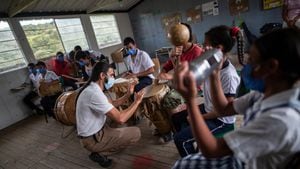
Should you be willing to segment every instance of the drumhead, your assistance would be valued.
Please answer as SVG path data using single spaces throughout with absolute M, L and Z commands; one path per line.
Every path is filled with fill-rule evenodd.
M 160 85 L 151 85 L 144 88 L 145 92 L 145 94 L 143 98 L 146 98 L 154 96 L 162 92 L 166 89 L 166 85 L 162 84 L 158 84 Z
M 115 80 L 114 84 L 125 83 L 129 82 L 129 79 L 121 78 L 119 78 Z

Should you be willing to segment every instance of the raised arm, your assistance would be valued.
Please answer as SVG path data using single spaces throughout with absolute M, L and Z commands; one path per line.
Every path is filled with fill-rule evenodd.
M 141 92 L 135 93 L 135 99 L 133 103 L 126 109 L 120 112 L 120 111 L 115 108 L 111 109 L 107 114 L 108 116 L 118 123 L 121 124 L 125 123 L 134 113 L 138 107 L 138 106 L 141 102 L 144 94 L 144 90 L 139 91 Z
M 194 137 L 195 137 L 199 147 L 204 156 L 209 157 L 221 157 L 227 155 L 232 154 L 232 152 L 227 145 L 224 139 L 216 139 L 208 128 L 205 122 L 203 117 L 200 112 L 198 107 L 196 98 L 197 94 L 196 81 L 195 83 L 194 75 L 188 70 L 188 66 L 187 62 L 183 62 L 175 71 L 174 82 L 176 88 L 181 94 L 187 102 L 188 111 L 190 119 L 191 126 Z
M 218 69 L 219 70 L 215 70 L 213 74 L 210 77 L 210 89 L 212 101 L 214 108 L 219 115 L 222 116 L 228 116 L 237 114 L 233 107 L 233 98 L 231 99 L 227 99 L 223 91 L 220 79 L 220 70 Z

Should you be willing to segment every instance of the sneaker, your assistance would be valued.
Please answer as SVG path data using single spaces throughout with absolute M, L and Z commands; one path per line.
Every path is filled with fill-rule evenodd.
M 152 131 L 152 135 L 155 136 L 160 136 L 160 134 L 157 128 L 156 128 Z
M 164 144 L 169 142 L 173 140 L 173 133 L 171 132 L 167 134 L 165 134 L 160 136 L 159 141 L 160 143 Z
M 108 159 L 107 157 L 95 152 L 94 152 L 90 154 L 89 157 L 92 161 L 99 163 L 100 166 L 106 168 L 111 166 L 112 164 L 112 159 Z

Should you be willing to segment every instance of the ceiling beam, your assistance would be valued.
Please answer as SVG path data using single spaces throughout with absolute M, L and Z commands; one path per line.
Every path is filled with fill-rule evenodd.
M 89 14 L 104 8 L 111 5 L 118 3 L 119 3 L 123 0 L 102 0 L 98 1 L 96 5 L 88 9 L 87 8 L 87 13 Z
M 15 3 L 11 3 L 13 4 L 9 7 L 8 14 L 9 17 L 12 17 L 23 11 L 23 10 L 27 8 L 39 0 L 23 0 L 21 1 L 15 0 Z

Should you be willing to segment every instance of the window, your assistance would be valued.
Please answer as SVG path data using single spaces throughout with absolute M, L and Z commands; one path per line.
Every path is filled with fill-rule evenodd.
M 119 32 L 118 27 L 116 23 L 114 15 L 96 15 L 90 17 L 91 21 L 95 34 L 99 48 L 102 48 L 115 45 L 121 43 L 120 35 Z
M 24 67 L 28 64 L 27 63 L 21 50 L 20 49 L 18 44 L 15 38 L 13 33 L 10 28 L 8 23 L 5 21 L 0 21 L 0 68 L 0 72 L 4 72 L 15 69 Z
M 67 51 L 68 52 L 72 50 L 73 50 L 74 46 L 79 45 L 83 48 L 81 49 L 89 49 L 88 44 L 86 39 L 85 34 L 82 27 L 81 22 L 79 18 L 73 18 L 69 19 L 55 19 L 56 24 L 61 38 L 65 48 Z
M 25 33 L 28 41 L 31 47 L 33 52 L 36 59 L 40 59 L 47 58 L 56 54 L 57 51 L 60 51 L 65 52 L 64 48 L 61 41 L 55 25 L 54 19 L 41 19 L 37 20 L 26 20 L 20 21 L 21 26 L 22 26 Z

